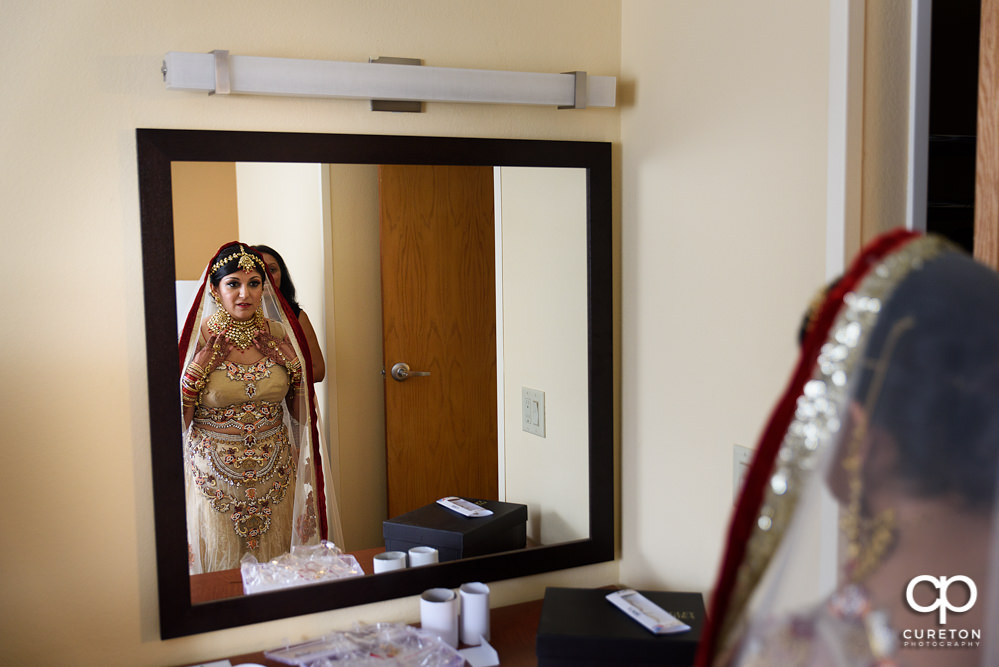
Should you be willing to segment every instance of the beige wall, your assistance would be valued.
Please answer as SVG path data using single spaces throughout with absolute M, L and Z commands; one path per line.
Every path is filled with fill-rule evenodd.
M 0 206 L 8 280 L 26 277 L 31 286 L 13 295 L 19 324 L 5 328 L 0 341 L 12 354 L 3 376 L 18 379 L 17 390 L 5 392 L 2 408 L 5 471 L 0 490 L 4 532 L 13 543 L 0 557 L 4 581 L 0 602 L 0 662 L 7 664 L 158 665 L 191 663 L 351 626 L 355 621 L 416 620 L 419 611 L 414 598 L 166 641 L 159 641 L 149 452 L 138 197 L 134 134 L 137 127 L 445 135 L 618 141 L 619 113 L 615 108 L 574 112 L 545 108 L 428 104 L 424 114 L 374 114 L 366 102 L 215 96 L 165 91 L 159 68 L 167 50 L 207 51 L 220 48 L 243 54 L 363 61 L 377 55 L 420 57 L 429 65 L 555 72 L 583 69 L 602 75 L 617 75 L 620 53 L 620 4 L 615 0 L 502 0 L 495 2 L 368 0 L 192 3 L 186 0 L 129 2 L 5 0 L 0 16 L 0 81 L 3 85 Z M 547 583 L 606 583 L 617 578 L 613 563 L 496 585 L 493 596 L 498 604 L 539 596 Z
M 795 360 L 795 333 L 805 306 L 824 278 L 829 8 L 826 3 L 773 0 L 750 2 L 661 2 L 657 0 L 626 0 L 622 5 L 622 80 L 635 90 L 622 110 L 622 342 L 622 581 L 629 585 L 708 591 L 714 579 L 733 498 L 733 445 L 755 446 L 756 437 Z
M 354 550 L 382 544 L 382 521 L 388 516 L 385 444 L 384 379 L 378 371 L 383 363 L 379 229 L 378 169 L 376 165 L 339 165 L 331 165 L 330 173 L 332 289 L 327 304 L 327 329 L 334 334 L 328 345 L 334 351 L 329 363 L 331 405 L 336 405 L 337 416 L 330 424 L 335 453 L 338 495 L 340 499 L 346 550 Z

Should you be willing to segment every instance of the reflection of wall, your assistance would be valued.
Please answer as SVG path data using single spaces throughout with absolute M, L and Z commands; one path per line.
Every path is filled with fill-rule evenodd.
M 299 303 L 307 313 L 321 313 L 324 305 L 323 224 L 321 166 L 317 164 L 299 164 L 249 163 L 236 163 L 237 192 L 239 221 L 239 240 L 253 245 L 264 244 L 272 247 L 282 255 L 294 280 Z M 323 324 L 319 316 L 319 322 L 313 322 L 322 342 Z
M 237 238 L 236 173 L 232 162 L 187 162 L 172 164 L 176 276 L 178 280 L 199 280 L 210 255 L 223 244 Z
M 585 360 L 587 352 L 586 237 L 586 173 L 581 169 L 500 168 L 503 282 L 503 371 L 505 407 L 505 500 L 529 505 L 528 536 L 544 545 L 588 536 L 588 496 L 577 480 L 587 479 L 588 423 L 586 419 L 588 390 Z M 521 430 L 521 387 L 544 390 L 546 405 L 546 434 L 544 438 Z
M 282 256 L 294 281 L 297 300 L 315 329 L 321 348 L 325 348 L 325 299 L 324 234 L 323 166 L 318 164 L 260 163 L 240 162 L 235 164 L 239 221 L 239 240 L 252 245 L 268 245 Z M 331 440 L 326 420 L 327 382 L 323 381 L 315 386 L 326 442 Z
M 323 258 L 323 229 L 322 166 L 316 164 L 258 163 L 236 162 L 237 195 L 239 219 L 239 240 L 252 245 L 267 244 L 282 255 L 296 288 L 296 298 L 303 310 L 309 315 L 321 344 L 324 340 L 324 321 L 320 315 L 324 310 L 325 290 L 325 274 Z
M 339 478 L 338 482 L 346 550 L 382 545 L 382 521 L 387 515 L 384 404 L 384 381 L 381 375 L 382 353 L 381 296 L 379 261 L 379 222 L 377 165 L 330 165 L 330 202 L 332 225 L 332 283 L 327 302 L 328 349 L 335 350 L 335 357 L 328 359 L 330 379 L 337 384 L 330 387 L 331 405 L 337 404 L 336 421 L 329 427 L 336 430 L 335 440 L 338 444 Z

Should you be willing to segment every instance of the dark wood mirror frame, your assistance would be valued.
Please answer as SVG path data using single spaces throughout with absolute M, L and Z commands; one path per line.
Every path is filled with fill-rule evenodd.
M 612 200 L 610 143 L 596 142 L 187 130 L 137 129 L 137 140 L 153 492 L 161 635 L 163 639 L 413 595 L 433 586 L 455 587 L 467 581 L 496 581 L 612 560 L 614 556 L 613 393 Z M 589 539 L 508 552 L 298 588 L 193 605 L 190 594 L 186 532 L 177 351 L 171 161 L 230 161 L 321 163 L 478 165 L 586 168 L 588 188 L 587 214 L 588 281 Z

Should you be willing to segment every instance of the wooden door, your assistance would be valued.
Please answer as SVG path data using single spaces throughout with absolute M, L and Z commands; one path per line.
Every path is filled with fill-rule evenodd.
M 495 272 L 493 184 L 492 167 L 412 166 L 381 166 L 380 172 L 381 234 L 388 508 L 390 518 L 450 495 L 494 499 L 498 498 L 496 363 Z M 406 362 L 413 372 L 430 372 L 430 376 L 413 376 L 401 382 L 390 377 L 393 365 Z
M 999 0 L 982 0 L 981 13 L 977 122 L 974 252 L 976 258 L 995 269 L 999 270 Z

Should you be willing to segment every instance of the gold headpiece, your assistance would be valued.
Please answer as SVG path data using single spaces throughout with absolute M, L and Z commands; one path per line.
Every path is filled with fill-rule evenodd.
M 257 270 L 258 266 L 266 276 L 266 269 L 261 259 L 255 255 L 246 251 L 246 246 L 240 245 L 240 253 L 231 255 L 215 263 L 209 271 L 209 275 L 213 274 L 221 267 L 234 259 L 238 259 L 238 266 L 246 272 Z

